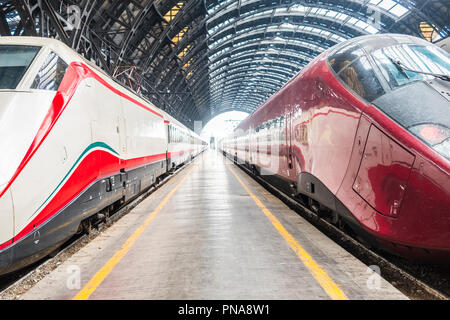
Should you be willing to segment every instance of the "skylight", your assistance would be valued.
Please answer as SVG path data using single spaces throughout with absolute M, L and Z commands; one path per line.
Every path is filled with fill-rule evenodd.
M 408 12 L 409 12 L 409 9 L 403 6 L 392 0 L 371 0 L 369 3 L 374 6 L 382 9 L 390 13 L 399 18 L 401 17 Z
M 255 87 L 262 88 L 273 87 L 274 92 L 283 83 L 301 69 L 316 56 L 336 43 L 340 43 L 358 35 L 378 33 L 409 14 L 410 9 L 396 0 L 349 0 L 364 6 L 333 6 L 331 2 L 319 1 L 302 1 L 302 4 L 294 3 L 275 2 L 271 5 L 254 0 L 227 0 L 209 8 L 208 29 L 210 40 L 208 44 L 210 50 L 209 59 L 210 85 L 213 89 L 212 97 L 219 109 L 225 106 L 232 107 L 244 104 L 252 108 L 267 98 L 253 91 Z

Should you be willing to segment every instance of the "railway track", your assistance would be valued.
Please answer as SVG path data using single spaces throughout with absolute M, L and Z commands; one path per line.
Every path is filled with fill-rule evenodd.
M 20 295 L 24 293 L 71 256 L 111 226 L 154 192 L 167 183 L 170 179 L 178 174 L 184 169 L 189 166 L 191 162 L 178 168 L 170 174 L 166 174 L 157 185 L 152 186 L 135 199 L 111 212 L 108 218 L 94 225 L 92 229 L 89 233 L 85 233 L 74 236 L 55 252 L 50 255 L 31 265 L 8 275 L 0 277 L 0 300 L 6 300 L 17 299 Z
M 445 270 L 441 273 L 431 266 L 413 265 L 408 261 L 373 250 L 369 248 L 324 219 L 317 219 L 317 215 L 307 207 L 275 187 L 259 176 L 254 175 L 249 169 L 241 165 L 237 166 L 270 192 L 324 233 L 368 266 L 373 265 L 379 266 L 382 271 L 381 276 L 388 281 L 411 299 L 449 300 L 450 286 L 447 285 L 450 277 L 450 273 Z M 166 176 L 159 184 L 150 188 L 137 198 L 117 209 L 107 220 L 96 225 L 90 233 L 75 236 L 71 239 L 55 253 L 28 267 L 0 279 L 0 299 L 16 299 L 53 270 L 60 264 L 129 212 L 146 198 L 187 167 L 186 165 L 179 168 L 171 174 Z M 441 279 L 446 276 L 447 278 L 442 285 L 430 282 L 430 278 Z
M 411 299 L 444 300 L 450 300 L 450 268 L 425 265 L 419 265 L 413 264 L 409 261 L 383 252 L 379 252 L 367 247 L 362 243 L 324 219 L 319 219 L 315 213 L 307 207 L 298 201 L 272 185 L 261 177 L 256 175 L 246 167 L 235 162 L 238 167 L 271 193 L 280 199 L 293 210 L 305 218 L 318 229 L 368 266 L 376 265 L 380 268 L 382 277 L 388 281 L 395 287 Z M 446 277 L 443 281 L 442 277 Z

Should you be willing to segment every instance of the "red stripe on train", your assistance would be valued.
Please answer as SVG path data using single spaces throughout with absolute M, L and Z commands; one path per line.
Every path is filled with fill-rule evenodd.
M 23 238 L 38 227 L 47 221 L 56 214 L 86 189 L 91 184 L 97 180 L 119 172 L 121 168 L 130 169 L 163 160 L 165 159 L 165 154 L 160 154 L 127 160 L 123 160 L 114 155 L 102 150 L 95 150 L 86 156 L 74 171 L 59 191 L 54 195 L 52 199 L 36 217 L 20 232 L 12 240 L 0 245 L 0 250 Z

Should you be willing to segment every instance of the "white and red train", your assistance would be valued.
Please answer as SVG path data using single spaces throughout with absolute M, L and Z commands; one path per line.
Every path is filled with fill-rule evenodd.
M 397 254 L 411 258 L 450 261 L 450 56 L 435 45 L 412 36 L 385 34 L 355 38 L 337 45 L 319 56 L 237 127 L 232 136 L 223 141 L 223 151 L 292 194 L 300 198 L 318 214 L 327 216 L 340 226 L 349 226 L 361 236 L 372 243 Z
M 118 83 L 61 42 L 51 39 L 28 37 L 0 37 L 0 269 L 0 274 L 8 273 L 33 262 L 49 253 L 78 231 L 81 222 L 111 205 L 128 201 L 153 184 L 163 174 L 197 155 L 205 149 L 206 143 L 200 137 L 163 111 Z

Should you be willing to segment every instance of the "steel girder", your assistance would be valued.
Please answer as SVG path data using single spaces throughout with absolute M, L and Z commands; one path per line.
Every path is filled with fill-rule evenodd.
M 0 0 L 0 35 L 33 35 L 55 37 L 62 40 L 116 78 L 192 128 L 194 120 L 208 121 L 213 116 L 228 110 L 238 110 L 250 112 L 262 103 L 314 57 L 340 41 L 363 34 L 378 32 L 395 32 L 422 36 L 419 27 L 420 22 L 426 22 L 442 37 L 446 37 L 450 32 L 448 24 L 449 4 L 447 0 L 428 0 L 422 1 L 394 0 L 394 6 L 387 8 L 385 2 L 374 0 L 224 0 L 84 0 L 80 1 L 64 0 Z

